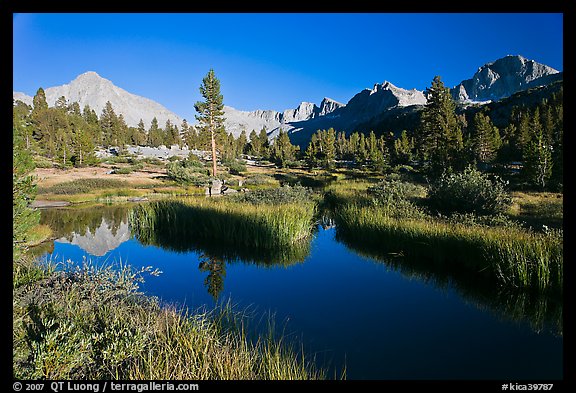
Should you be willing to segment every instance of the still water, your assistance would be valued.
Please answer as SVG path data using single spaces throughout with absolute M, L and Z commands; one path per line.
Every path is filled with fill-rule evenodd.
M 124 261 L 135 267 L 152 266 L 164 272 L 158 277 L 148 277 L 141 288 L 148 294 L 157 296 L 167 303 L 185 306 L 191 308 L 212 307 L 218 302 L 230 301 L 239 310 L 248 309 L 257 321 L 272 312 L 276 327 L 283 335 L 302 343 L 307 357 L 314 356 L 319 364 L 338 377 L 345 366 L 347 379 L 390 379 L 403 380 L 426 379 L 465 379 L 546 380 L 563 378 L 562 303 L 554 302 L 535 308 L 542 300 L 528 300 L 522 295 L 479 289 L 422 269 L 406 266 L 400 257 L 384 260 L 371 257 L 354 246 L 353 250 L 339 240 L 335 226 L 330 222 L 318 226 L 318 230 L 302 252 L 296 252 L 292 259 L 274 264 L 274 256 L 266 264 L 246 259 L 218 257 L 200 247 L 177 247 L 188 251 L 174 251 L 175 247 L 144 245 L 131 233 L 125 207 L 102 207 L 87 209 L 47 209 L 42 212 L 42 222 L 54 226 L 58 239 L 36 251 L 53 261 L 90 259 L 98 263 Z

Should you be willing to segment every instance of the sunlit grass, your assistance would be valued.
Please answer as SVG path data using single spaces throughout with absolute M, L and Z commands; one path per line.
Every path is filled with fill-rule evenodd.
M 138 206 L 130 212 L 129 220 L 134 231 L 144 241 L 152 241 L 154 236 L 174 237 L 189 236 L 209 240 L 219 239 L 223 244 L 269 249 L 290 245 L 311 235 L 316 208 L 313 202 L 270 205 L 255 205 L 248 203 L 242 203 L 224 198 L 188 198 L 183 201 L 164 200 Z
M 449 222 L 431 217 L 425 218 L 399 218 L 394 212 L 379 206 L 370 206 L 351 202 L 341 205 L 336 210 L 338 230 L 345 232 L 348 237 L 372 245 L 377 244 L 384 249 L 397 253 L 414 256 L 428 256 L 447 263 L 458 264 L 458 268 L 464 268 L 483 276 L 487 275 L 505 285 L 516 287 L 528 287 L 543 291 L 550 290 L 563 290 L 563 236 L 555 232 L 541 234 L 519 228 L 473 226 Z

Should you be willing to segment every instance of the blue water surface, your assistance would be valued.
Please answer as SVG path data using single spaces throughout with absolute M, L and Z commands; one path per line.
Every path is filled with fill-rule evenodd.
M 320 366 L 327 366 L 332 376 L 339 377 L 345 367 L 347 379 L 393 379 L 397 380 L 436 379 L 446 380 L 461 379 L 547 380 L 563 378 L 563 337 L 547 330 L 535 331 L 528 322 L 514 321 L 466 299 L 450 286 L 444 287 L 392 270 L 383 263 L 358 255 L 336 240 L 334 228 L 319 229 L 311 243 L 311 252 L 304 261 L 287 266 L 264 266 L 238 261 L 226 263 L 223 287 L 216 301 L 208 292 L 205 283 L 207 272 L 199 270 L 200 252 L 178 253 L 140 244 L 134 237 L 99 258 L 89 254 L 77 245 L 56 241 L 51 257 L 55 260 L 69 259 L 80 260 L 84 257 L 100 263 L 122 261 L 137 267 L 150 265 L 164 272 L 159 276 L 147 278 L 141 289 L 149 294 L 157 296 L 167 303 L 192 308 L 205 307 L 209 309 L 219 302 L 230 301 L 239 310 L 248 309 L 257 319 L 272 312 L 277 327 L 284 336 L 302 343 L 309 359 L 314 355 Z

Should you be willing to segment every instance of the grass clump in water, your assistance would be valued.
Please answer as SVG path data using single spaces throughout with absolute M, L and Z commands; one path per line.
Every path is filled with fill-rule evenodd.
M 309 237 L 312 232 L 316 207 L 314 202 L 308 201 L 300 203 L 268 204 L 258 204 L 242 203 L 228 198 L 202 198 L 183 201 L 161 201 L 140 205 L 131 211 L 129 216 L 131 227 L 138 238 L 145 243 L 154 244 L 166 237 L 173 239 L 194 237 L 208 241 L 218 241 L 225 245 L 263 249 L 273 249 L 284 247 Z

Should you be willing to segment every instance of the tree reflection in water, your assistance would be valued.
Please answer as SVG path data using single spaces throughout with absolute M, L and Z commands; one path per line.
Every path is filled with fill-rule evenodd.
M 223 259 L 204 253 L 203 252 L 200 256 L 199 270 L 203 272 L 209 272 L 204 281 L 204 283 L 208 292 L 216 302 L 224 286 L 224 277 L 226 274 L 226 263 Z

